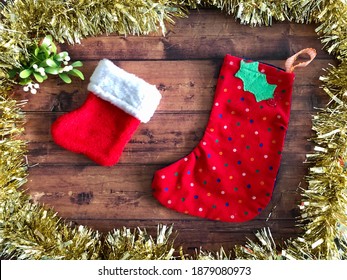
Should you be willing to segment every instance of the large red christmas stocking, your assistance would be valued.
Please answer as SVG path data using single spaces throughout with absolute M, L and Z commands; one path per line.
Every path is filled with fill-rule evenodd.
M 61 146 L 68 150 L 86 155 L 100 165 L 110 166 L 117 163 L 125 146 L 131 138 L 141 122 L 145 123 L 148 122 L 154 113 L 161 99 L 161 95 L 154 85 L 150 85 L 142 79 L 121 69 L 108 60 L 103 58 L 99 63 L 90 79 L 90 82 L 88 86 L 89 94 L 84 104 L 79 108 L 58 118 L 53 124 L 51 130 L 54 141 Z
M 249 220 L 258 215 L 268 204 L 271 198 L 280 164 L 281 157 L 290 114 L 292 89 L 294 78 L 293 68 L 305 66 L 312 61 L 316 54 L 314 49 L 306 49 L 287 59 L 284 70 L 265 64 L 242 59 L 234 56 L 226 55 L 220 72 L 210 117 L 204 135 L 201 140 L 191 153 L 171 165 L 156 172 L 152 183 L 153 193 L 156 199 L 165 206 L 180 212 L 209 219 L 230 222 L 241 222 Z M 311 60 L 294 65 L 296 59 L 302 53 L 308 54 Z

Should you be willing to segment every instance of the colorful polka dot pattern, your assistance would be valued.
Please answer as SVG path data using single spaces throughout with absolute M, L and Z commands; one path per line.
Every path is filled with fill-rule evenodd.
M 220 72 L 210 117 L 204 135 L 199 143 L 190 154 L 178 161 L 156 172 L 152 183 L 153 195 L 164 206 L 186 214 L 214 220 L 229 222 L 241 222 L 249 220 L 258 215 L 268 204 L 271 198 L 276 179 L 289 120 L 292 90 L 294 75 L 269 65 L 260 63 L 258 71 L 265 74 L 268 83 L 276 86 L 274 98 L 257 102 L 253 94 L 244 90 L 243 81 L 235 76 L 240 67 L 241 58 L 226 55 Z

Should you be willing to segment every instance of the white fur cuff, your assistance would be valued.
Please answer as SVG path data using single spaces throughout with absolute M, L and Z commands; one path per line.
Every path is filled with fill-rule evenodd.
M 90 82 L 87 89 L 99 97 L 113 104 L 144 123 L 146 123 L 150 120 L 159 104 L 161 97 L 160 93 L 155 86 L 148 83 L 142 79 L 118 67 L 109 60 L 104 59 L 99 62 L 90 79 Z

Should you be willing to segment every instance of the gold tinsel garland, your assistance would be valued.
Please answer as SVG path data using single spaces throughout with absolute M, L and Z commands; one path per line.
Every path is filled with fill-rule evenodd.
M 0 255 L 7 258 L 28 259 L 170 259 L 177 255 L 184 259 L 230 259 L 232 255 L 239 259 L 345 259 L 347 255 L 347 187 L 347 107 L 346 103 L 347 94 L 347 2 L 343 0 L 322 0 L 318 1 L 298 0 L 277 1 L 273 0 L 191 0 L 123 1 L 102 0 L 98 1 L 70 0 L 45 1 L 40 0 L 7 1 L 6 6 L 0 6 L 0 187 Z M 27 150 L 26 143 L 20 139 L 25 119 L 21 109 L 22 103 L 13 100 L 10 95 L 11 83 L 7 77 L 7 70 L 18 66 L 19 61 L 28 57 L 27 48 L 37 38 L 50 34 L 59 42 L 79 43 L 82 38 L 106 33 L 131 34 L 144 34 L 161 29 L 165 33 L 165 24 L 172 23 L 174 18 L 186 16 L 189 8 L 197 8 L 201 6 L 216 7 L 231 15 L 242 23 L 254 26 L 261 25 L 269 25 L 276 21 L 288 20 L 302 23 L 317 22 L 318 26 L 316 30 L 322 41 L 324 48 L 340 61 L 339 65 L 326 70 L 326 76 L 321 77 L 324 91 L 331 97 L 331 101 L 327 107 L 320 110 L 313 118 L 313 129 L 317 134 L 312 140 L 315 144 L 316 153 L 307 155 L 307 159 L 311 166 L 307 178 L 308 188 L 302 191 L 301 213 L 298 222 L 303 231 L 303 235 L 286 241 L 285 246 L 279 247 L 272 238 L 270 229 L 259 230 L 256 234 L 258 242 L 250 241 L 245 245 L 236 246 L 234 252 L 225 253 L 222 247 L 219 252 L 200 251 L 194 256 L 188 256 L 179 248 L 175 248 L 172 237 L 172 227 L 158 226 L 157 238 L 153 238 L 140 228 L 131 231 L 126 228 L 115 230 L 102 237 L 99 233 L 82 226 L 75 227 L 61 220 L 54 211 L 36 204 L 22 189 L 26 182 L 27 168 L 25 157 Z

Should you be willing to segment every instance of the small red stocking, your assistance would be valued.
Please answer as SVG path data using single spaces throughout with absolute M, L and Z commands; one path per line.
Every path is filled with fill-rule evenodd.
M 293 68 L 305 66 L 312 61 L 316 54 L 314 49 L 305 49 L 287 60 L 285 71 L 269 65 L 250 61 L 228 55 L 225 57 L 218 81 L 213 105 L 208 123 L 204 135 L 192 152 L 185 157 L 169 166 L 156 172 L 152 184 L 154 195 L 164 206 L 190 215 L 229 222 L 241 222 L 249 220 L 258 215 L 268 204 L 271 198 L 280 164 L 281 157 L 290 114 L 292 88 L 294 79 Z M 295 60 L 302 52 L 311 56 L 309 61 L 293 66 Z
M 110 166 L 117 163 L 122 152 L 141 122 L 147 123 L 154 113 L 162 97 L 156 87 L 114 65 L 111 61 L 105 59 L 100 61 L 91 78 L 88 86 L 89 94 L 84 104 L 79 108 L 58 118 L 56 122 L 52 125 L 52 135 L 55 142 L 66 149 L 78 153 L 84 154 L 100 165 Z

